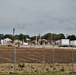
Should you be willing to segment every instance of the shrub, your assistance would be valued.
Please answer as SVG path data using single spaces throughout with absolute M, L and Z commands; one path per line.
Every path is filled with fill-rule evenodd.
M 33 68 L 35 67 L 31 66 L 32 69 L 35 69 Z
M 38 73 L 38 70 L 36 68 L 35 73 Z
M 62 67 L 60 71 L 64 72 L 64 67 Z
M 50 72 L 49 68 L 46 68 L 46 71 L 49 72 Z
M 20 63 L 19 65 L 18 63 L 18 67 L 23 68 L 25 67 L 25 64 L 24 63 Z
M 56 66 L 60 66 L 58 63 Z

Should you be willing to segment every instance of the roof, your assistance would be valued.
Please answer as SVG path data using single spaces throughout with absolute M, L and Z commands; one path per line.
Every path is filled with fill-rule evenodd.
M 7 41 L 13 41 L 11 39 L 7 38 L 3 39 Z

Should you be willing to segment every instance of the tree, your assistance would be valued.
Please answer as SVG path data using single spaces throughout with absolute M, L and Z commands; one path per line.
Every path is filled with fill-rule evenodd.
M 23 35 L 24 42 L 25 40 L 26 42 L 26 38 L 30 39 L 30 36 L 28 35 Z
M 67 38 L 71 40 L 76 40 L 76 36 L 74 35 L 69 35 Z
M 65 39 L 65 38 L 64 34 L 60 33 L 62 34 L 58 34 L 52 33 L 54 34 L 50 33 L 48 33 L 43 36 L 42 37 L 43 39 L 50 40 L 54 40 Z
M 63 35 L 62 33 L 57 35 L 57 40 L 61 39 L 65 39 L 64 33 Z
M 1 39 L 4 39 L 4 35 L 2 34 L 0 34 L 0 45 L 1 43 Z
M 30 40 L 30 36 L 29 35 L 25 35 L 27 39 L 28 37 Z
M 24 41 L 26 41 L 26 38 L 29 38 L 30 40 L 30 36 L 29 35 L 25 35 L 21 33 L 20 35 L 19 33 L 19 40 Z
M 43 36 L 42 37 L 43 39 L 50 40 L 52 39 L 52 34 L 50 33 L 48 33 Z
M 4 38 L 9 38 L 13 40 L 14 39 L 12 35 L 10 34 L 5 34 Z
M 19 40 L 23 41 L 24 40 L 24 36 L 21 32 L 21 34 L 19 34 Z
M 19 35 L 15 35 L 14 37 L 15 41 L 16 39 L 19 40 Z
M 36 40 L 36 36 L 33 36 L 29 39 L 33 40 Z
M 2 34 L 0 34 L 0 39 L 4 39 L 4 35 Z
M 52 40 L 57 40 L 57 34 L 52 34 Z

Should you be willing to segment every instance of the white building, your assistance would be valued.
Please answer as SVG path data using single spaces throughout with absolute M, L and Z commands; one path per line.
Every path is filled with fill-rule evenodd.
M 4 38 L 6 39 L 2 39 L 1 42 L 2 45 L 7 45 L 9 41 L 10 43 L 12 40 L 8 38 Z

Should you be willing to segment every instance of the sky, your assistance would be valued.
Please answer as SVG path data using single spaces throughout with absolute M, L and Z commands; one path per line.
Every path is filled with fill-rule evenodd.
M 13 28 L 15 28 L 15 34 L 21 34 L 19 33 L 27 34 L 31 36 L 36 35 L 43 35 L 50 32 L 53 33 L 58 33 L 56 34 L 62 33 L 66 35 L 66 34 L 70 35 L 72 34 L 76 35 L 76 0 L 0 0 L 0 34 L 13 34 Z

